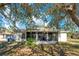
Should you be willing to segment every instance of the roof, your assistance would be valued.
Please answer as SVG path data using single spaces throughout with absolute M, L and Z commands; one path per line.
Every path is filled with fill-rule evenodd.
M 39 28 L 35 29 L 29 29 L 23 30 L 25 29 L 20 30 L 20 32 L 59 32 L 56 30 L 51 29 L 53 28 Z
M 0 30 L 0 34 L 12 34 L 14 33 L 10 32 L 5 29 L 6 30 Z
M 69 31 L 59 31 L 57 32 L 67 33 L 71 31 Z
M 42 27 L 44 28 L 31 29 L 24 29 L 18 30 L 14 33 L 19 33 L 32 32 L 65 32 L 66 33 L 70 31 L 57 30 L 55 29 L 54 31 L 52 28 L 48 28 L 44 27 L 46 28 Z M 10 32 L 5 29 L 6 30 L 0 31 L 0 34 L 15 34 L 11 32 Z

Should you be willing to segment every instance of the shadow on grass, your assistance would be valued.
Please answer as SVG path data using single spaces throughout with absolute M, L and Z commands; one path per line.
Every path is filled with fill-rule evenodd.
M 75 40 L 74 41 L 70 41 L 70 42 L 79 43 L 79 41 Z
M 45 45 L 40 45 L 40 48 L 39 48 L 41 51 L 46 53 L 52 56 L 55 56 L 55 52 L 54 54 L 55 51 L 57 55 L 61 56 L 65 56 L 65 52 L 64 49 L 57 44 L 55 45 L 47 45 L 50 47 L 47 47 L 48 50 L 43 49 L 45 48 Z M 56 46 L 57 45 L 59 46 Z
M 74 48 L 79 49 L 79 45 L 73 45 L 70 47 Z
M 65 56 L 65 52 L 69 50 L 72 50 L 73 48 L 77 48 L 78 50 L 79 46 L 79 45 L 74 45 L 66 43 L 63 43 L 59 44 L 47 44 L 49 45 L 42 44 L 35 47 L 36 48 L 29 48 L 33 50 L 31 51 L 34 52 L 30 54 L 31 56 L 35 54 L 38 56 L 41 54 L 42 56 L 45 55 L 57 56 L 55 55 L 60 56 Z M 1 43 L 0 46 L 1 44 L 5 46 L 0 49 L 0 54 L 1 56 L 6 55 L 10 55 L 8 54 L 13 53 L 18 53 L 13 51 L 13 52 L 12 51 L 12 49 L 15 49 L 20 48 L 20 49 L 25 47 L 25 45 L 26 47 L 25 42 L 16 42 L 18 43 L 14 45 L 10 47 L 11 46 L 7 46 L 13 44 L 11 43 Z M 1 49 L 2 49 L 2 50 L 1 51 Z M 45 53 L 47 54 L 44 54 Z
M 10 53 L 12 49 L 21 48 L 25 47 L 24 46 L 24 42 L 19 42 L 15 45 L 10 47 L 7 45 L 11 45 L 9 44 L 4 42 L 3 44 L 2 42 L 2 45 L 5 44 L 4 49 L 2 49 L 2 51 L 0 53 L 1 56 L 7 54 L 5 53 Z M 1 44 L 0 43 L 0 45 L 1 45 Z

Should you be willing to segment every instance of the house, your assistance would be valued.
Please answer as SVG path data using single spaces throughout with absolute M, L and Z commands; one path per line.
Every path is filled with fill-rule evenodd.
M 50 44 L 58 42 L 67 42 L 67 35 L 68 31 L 60 31 L 54 30 L 51 28 L 38 28 L 36 29 L 32 29 L 22 30 L 18 33 L 17 34 L 18 40 L 16 41 L 27 41 L 29 37 L 30 38 L 31 37 L 36 40 L 36 44 Z
M 30 37 L 32 38 L 35 39 L 36 42 L 36 44 L 52 44 L 52 43 L 56 43 L 56 42 L 67 42 L 67 31 L 57 31 L 57 30 L 54 30 L 52 28 L 37 28 L 37 29 L 27 29 L 27 30 L 20 30 L 19 32 L 17 32 L 14 34 L 13 33 L 6 33 L 6 32 L 4 34 L 0 34 L 0 37 L 2 37 L 3 36 L 3 38 L 0 38 L 0 40 L 7 41 L 7 38 L 5 38 L 7 35 L 10 35 L 10 36 L 13 35 L 17 37 L 15 38 L 16 41 L 27 41 L 29 37 L 30 38 Z M 4 40 L 3 38 L 5 38 Z M 5 37 L 4 37 L 5 36 Z

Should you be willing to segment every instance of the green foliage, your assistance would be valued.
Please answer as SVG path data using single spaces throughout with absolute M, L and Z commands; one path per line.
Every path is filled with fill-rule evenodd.
M 59 13 L 59 9 L 58 8 L 54 8 L 53 11 L 55 13 Z
M 0 48 L 4 48 L 5 46 L 6 45 L 0 44 Z
M 68 35 L 68 36 L 70 39 L 73 34 L 73 32 L 69 32 Z
M 28 38 L 27 41 L 27 45 L 32 48 L 34 48 L 36 46 L 35 41 L 36 40 L 32 38 Z
M 0 45 L 0 48 L 3 48 L 3 45 Z

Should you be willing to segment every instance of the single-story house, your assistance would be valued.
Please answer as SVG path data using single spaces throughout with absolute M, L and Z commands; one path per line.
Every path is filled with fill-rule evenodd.
M 51 28 L 43 28 L 39 29 L 35 29 L 29 30 L 30 29 L 26 30 L 22 30 L 18 32 L 14 33 L 16 34 L 10 33 L 8 33 L 0 34 L 0 42 L 1 40 L 4 41 L 8 41 L 6 37 L 7 35 L 11 35 L 9 36 L 14 35 L 15 36 L 15 40 L 18 41 L 27 41 L 29 37 L 30 38 L 31 37 L 36 40 L 36 44 L 49 44 L 59 42 L 67 42 L 67 35 L 68 31 L 60 31 L 54 30 L 56 31 L 51 30 Z M 5 38 L 5 39 L 4 40 L 4 38 Z

